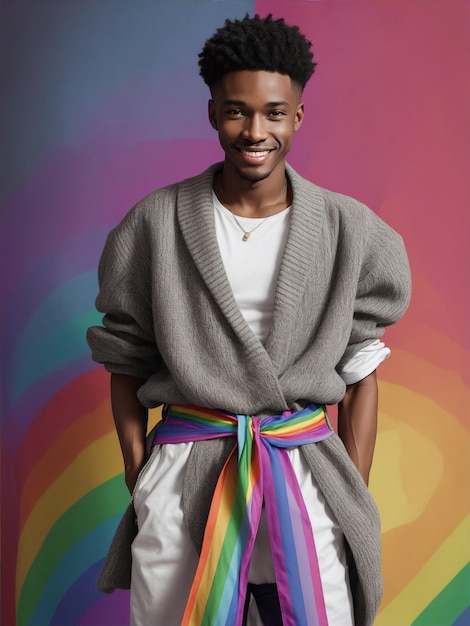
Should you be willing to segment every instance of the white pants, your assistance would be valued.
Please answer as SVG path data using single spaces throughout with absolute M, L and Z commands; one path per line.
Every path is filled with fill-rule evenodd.
M 137 516 L 139 531 L 132 546 L 131 609 L 131 626 L 180 626 L 182 617 L 198 562 L 198 554 L 190 537 L 188 529 L 183 518 L 182 497 L 184 474 L 192 443 L 164 444 L 156 448 L 140 476 L 134 495 L 134 504 Z M 343 534 L 318 488 L 299 448 L 291 448 L 289 455 L 301 488 L 314 533 L 329 626 L 354 626 L 353 611 L 345 554 Z M 266 520 L 263 512 L 250 566 L 249 581 L 256 585 L 275 581 Z M 257 626 L 262 624 L 252 601 L 248 621 L 249 626 Z

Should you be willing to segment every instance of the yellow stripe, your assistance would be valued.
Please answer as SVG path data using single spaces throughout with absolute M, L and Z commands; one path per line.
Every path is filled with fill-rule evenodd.
M 122 461 L 115 433 L 113 432 L 94 442 L 80 453 L 61 476 L 46 490 L 35 506 L 26 520 L 19 540 L 16 578 L 17 598 L 29 570 L 47 535 L 57 520 L 74 504 L 95 487 L 112 478 L 122 471 Z
M 300 418 L 294 419 L 286 422 L 280 426 L 277 424 L 273 424 L 268 426 L 262 430 L 263 434 L 268 433 L 273 435 L 283 433 L 301 433 L 302 431 L 309 430 L 313 427 L 317 427 L 319 423 L 323 422 L 327 423 L 324 411 L 323 410 L 320 414 L 310 416 L 308 420 L 301 421 Z
M 222 423 L 231 425 L 235 423 L 233 418 L 229 416 L 225 416 L 222 412 L 215 417 L 203 409 L 188 409 L 188 407 L 184 405 L 171 405 L 172 410 L 183 415 L 194 416 L 200 417 L 213 422 L 217 424 Z
M 467 516 L 454 531 L 440 546 L 415 577 L 378 615 L 375 626 L 393 626 L 411 624 L 468 562 L 468 556 L 470 552 L 470 516 Z
M 273 427 L 268 428 L 261 431 L 262 435 L 270 435 L 274 437 L 280 435 L 288 434 L 293 434 L 297 435 L 301 434 L 310 430 L 314 427 L 318 426 L 319 422 L 323 421 L 327 422 L 321 418 L 314 421 L 312 420 L 308 422 L 303 422 L 300 426 L 295 424 L 278 427 L 275 428 Z
M 114 430 L 109 407 L 109 399 L 107 399 L 91 411 L 83 415 L 73 423 L 52 442 L 33 466 L 21 490 L 19 530 L 20 535 L 23 528 L 23 523 L 45 491 L 50 487 L 52 481 L 63 473 L 73 460 L 85 448 L 93 442 Z
M 238 479 L 237 460 L 236 452 L 234 453 L 229 467 L 215 524 L 214 533 L 203 572 L 197 592 L 197 602 L 195 602 L 191 615 L 191 624 L 200 624 L 207 604 L 217 566 L 219 561 L 232 513 Z M 255 474 L 253 463 L 250 463 L 248 479 L 248 485 L 245 504 L 248 503 L 251 497 L 255 483 Z
M 214 532 L 208 554 L 207 559 L 203 573 L 197 592 L 197 602 L 195 602 L 191 616 L 191 623 L 201 623 L 202 618 L 208 599 L 212 583 L 212 576 L 216 569 L 221 553 L 227 527 L 234 501 L 237 481 L 237 473 L 230 470 L 229 466 L 223 490 L 216 520 L 214 527 Z M 235 454 L 229 463 L 232 465 L 238 461 Z

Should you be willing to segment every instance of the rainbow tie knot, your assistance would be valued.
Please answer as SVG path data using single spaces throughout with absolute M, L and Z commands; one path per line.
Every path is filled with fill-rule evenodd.
M 328 626 L 313 533 L 301 491 L 286 448 L 320 441 L 334 434 L 323 406 L 311 405 L 298 412 L 287 411 L 282 414 L 264 417 L 234 414 L 188 405 L 170 405 L 165 408 L 163 423 L 156 433 L 155 444 L 177 443 L 222 437 L 236 437 L 237 444 L 227 460 L 217 482 L 206 526 L 199 562 L 184 613 L 182 626 L 240 626 L 242 622 L 251 556 L 258 529 L 262 506 L 266 511 L 275 576 L 284 626 Z

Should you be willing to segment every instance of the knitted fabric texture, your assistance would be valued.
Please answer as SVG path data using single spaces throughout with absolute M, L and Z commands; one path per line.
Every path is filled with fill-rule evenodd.
M 365 206 L 350 198 L 324 190 L 304 180 L 290 168 L 286 169 L 294 191 L 289 233 L 279 273 L 271 330 L 264 346 L 249 328 L 234 298 L 219 251 L 215 232 L 211 184 L 218 166 L 214 166 L 201 175 L 155 192 L 138 204 L 110 234 L 101 259 L 99 271 L 100 289 L 96 308 L 105 313 L 102 327 L 89 328 L 88 339 L 94 358 L 112 372 L 131 375 L 147 381 L 139 391 L 140 402 L 148 408 L 164 404 L 194 404 L 240 414 L 259 415 L 302 409 L 307 403 L 332 404 L 340 401 L 346 388 L 336 369 L 363 347 L 383 335 L 384 327 L 397 321 L 408 305 L 410 294 L 409 266 L 401 237 Z
M 359 201 L 323 189 L 303 179 L 288 165 L 285 170 L 293 189 L 291 224 L 279 274 L 271 331 L 263 345 L 248 326 L 234 298 L 218 248 L 213 215 L 212 180 L 222 165 L 216 164 L 198 176 L 154 192 L 138 203 L 109 235 L 100 263 L 97 308 L 104 313 L 103 326 L 90 328 L 87 335 L 94 359 L 112 372 L 130 375 L 147 380 L 138 392 L 141 403 L 149 408 L 165 404 L 192 404 L 247 415 L 264 415 L 301 410 L 307 403 L 334 404 L 342 399 L 346 387 L 336 370 L 364 346 L 381 337 L 386 325 L 395 323 L 406 310 L 410 297 L 410 270 L 401 237 Z M 336 434 L 325 441 L 301 447 L 320 489 L 344 532 L 350 551 L 350 569 L 356 626 L 371 626 L 383 593 L 380 566 L 380 526 L 375 504 Z M 183 509 L 194 543 L 200 547 L 215 482 L 233 443 L 216 439 L 193 444 L 184 482 Z M 104 591 L 130 586 L 130 542 L 137 531 L 131 506 L 127 511 L 110 548 L 98 585 Z

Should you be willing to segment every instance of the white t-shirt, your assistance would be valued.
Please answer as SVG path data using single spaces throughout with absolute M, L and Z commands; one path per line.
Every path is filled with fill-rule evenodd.
M 288 235 L 291 211 L 290 207 L 268 218 L 247 218 L 234 215 L 221 203 L 213 192 L 216 233 L 221 254 L 229 281 L 236 301 L 245 319 L 253 332 L 263 343 L 266 339 L 271 326 L 276 288 L 281 261 Z M 390 350 L 380 340 L 376 340 L 358 352 L 344 365 L 339 373 L 347 385 L 355 383 L 374 371 L 382 361 L 390 355 Z M 252 233 L 247 241 L 243 241 L 244 232 Z

